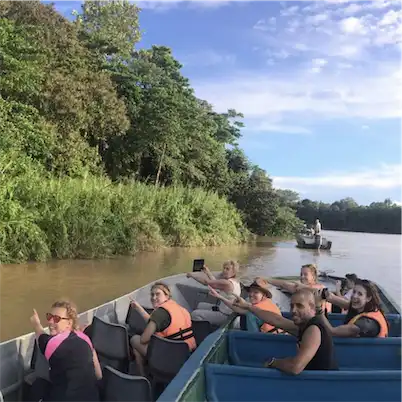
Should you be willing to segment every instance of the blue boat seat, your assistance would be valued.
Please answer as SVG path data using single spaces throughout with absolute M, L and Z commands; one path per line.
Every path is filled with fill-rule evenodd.
M 105 366 L 103 373 L 103 385 L 102 400 L 108 402 L 114 401 L 116 402 L 120 401 L 135 402 L 148 402 L 152 401 L 152 397 L 151 384 L 147 378 L 138 376 L 134 376 L 119 372 L 119 371 L 109 366 Z
M 208 402 L 233 402 L 256 401 L 295 402 L 318 402 L 327 401 L 348 402 L 401 401 L 401 371 L 366 371 L 362 372 L 338 371 L 305 371 L 297 376 L 289 375 L 274 369 L 253 368 L 211 364 L 206 364 L 205 369 L 206 391 L 206 398 Z
M 389 337 L 401 337 L 401 316 L 398 314 L 385 314 L 386 318 L 389 324 Z M 328 315 L 328 319 L 332 326 L 336 326 L 343 325 L 345 320 L 346 316 L 345 314 L 332 313 Z M 286 318 L 291 319 L 291 312 L 283 312 L 282 315 Z
M 401 370 L 401 338 L 334 338 L 335 351 L 340 370 Z M 229 360 L 231 364 L 242 366 L 257 367 L 262 367 L 264 362 L 271 357 L 281 358 L 293 356 L 297 353 L 297 341 L 295 337 L 287 335 L 281 335 L 258 333 L 253 333 L 241 331 L 229 331 L 227 335 L 228 339 L 228 348 Z
M 92 343 L 97 353 L 102 368 L 108 365 L 122 372 L 127 373 L 129 372 L 130 357 L 128 335 L 127 329 L 124 325 L 108 323 L 95 316 L 93 319 L 91 329 L 91 337 Z

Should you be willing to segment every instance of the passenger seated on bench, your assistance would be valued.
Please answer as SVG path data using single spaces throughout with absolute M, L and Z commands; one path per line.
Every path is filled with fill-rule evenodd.
M 342 281 L 337 281 L 336 284 L 336 293 L 335 291 L 336 296 L 342 297 L 349 301 L 351 301 L 350 300 L 352 296 L 355 284 L 358 278 L 355 274 L 346 274 L 344 280 Z
M 144 357 L 146 357 L 148 345 L 153 334 L 165 338 L 173 340 L 184 340 L 188 345 L 192 352 L 196 347 L 196 341 L 193 333 L 190 313 L 183 307 L 171 299 L 171 292 L 168 286 L 161 282 L 156 282 L 151 289 L 151 302 L 154 310 L 150 316 L 139 303 L 133 300 L 132 305 L 142 316 L 148 323 L 142 335 L 134 335 L 130 341 L 133 349 L 138 370 L 141 376 L 145 376 L 144 365 Z
M 318 277 L 317 268 L 315 264 L 306 264 L 301 267 L 300 276 L 300 280 L 299 282 L 269 278 L 266 280 L 271 284 L 292 294 L 299 289 L 304 288 L 309 288 L 315 290 L 320 290 L 324 288 L 324 285 L 318 282 Z M 330 313 L 332 309 L 332 305 L 327 301 L 322 301 L 322 308 L 328 313 Z
M 234 300 L 236 296 L 240 296 L 241 292 L 240 282 L 238 281 L 237 277 L 239 269 L 239 265 L 236 261 L 231 260 L 224 262 L 222 272 L 219 278 L 215 278 L 207 266 L 204 267 L 202 272 L 192 272 L 187 274 L 187 278 L 192 278 L 198 282 L 206 286 L 211 286 L 213 289 L 222 291 L 222 296 L 230 300 Z M 191 314 L 193 321 L 207 321 L 214 325 L 220 326 L 228 321 L 228 317 L 232 314 L 232 309 L 219 301 L 215 304 L 200 302 L 197 307 Z
M 353 291 L 350 301 L 348 301 L 342 297 L 337 296 L 325 289 L 322 296 L 340 307 L 348 310 L 344 325 L 336 327 L 332 327 L 328 320 L 324 317 L 323 322 L 331 332 L 333 336 L 342 337 L 388 337 L 389 326 L 381 307 L 380 297 L 374 284 L 367 280 L 363 280 L 357 279 Z
M 291 298 L 291 303 L 292 321 L 269 311 L 265 311 L 255 306 L 239 297 L 234 305 L 240 308 L 250 311 L 265 322 L 282 329 L 298 338 L 298 352 L 296 356 L 282 359 L 276 359 L 273 357 L 265 362 L 265 367 L 270 368 L 276 368 L 284 372 L 297 375 L 304 370 L 337 370 L 338 366 L 334 354 L 334 347 L 332 337 L 330 332 L 322 322 L 322 317 L 316 314 L 316 297 L 310 289 L 304 288 L 296 291 Z
M 39 317 L 35 309 L 30 320 L 34 328 L 39 348 L 49 362 L 50 370 L 49 374 L 51 383 L 48 395 L 43 399 L 47 401 L 99 401 L 98 380 L 102 379 L 102 372 L 96 352 L 90 340 L 85 334 L 78 330 L 77 310 L 73 304 L 67 301 L 62 300 L 54 303 L 50 312 L 46 314 L 50 335 L 46 334 L 43 328 Z
M 272 295 L 270 291 L 268 282 L 262 278 L 257 277 L 250 286 L 244 288 L 248 291 L 249 296 L 249 300 L 252 305 L 266 311 L 270 311 L 281 316 L 281 312 L 277 305 L 272 300 Z M 233 301 L 228 299 L 209 286 L 210 294 L 223 302 L 227 306 L 235 312 L 241 315 L 245 315 L 246 323 L 246 328 L 243 329 L 254 332 L 278 333 L 283 331 L 267 323 L 260 319 L 250 312 L 233 305 Z
M 353 293 L 354 286 L 357 279 L 357 276 L 354 274 L 346 274 L 345 279 L 336 281 L 336 288 L 335 295 L 341 297 L 345 299 L 349 302 Z M 348 309 L 342 309 L 334 302 L 332 310 L 333 313 L 339 313 L 346 314 Z

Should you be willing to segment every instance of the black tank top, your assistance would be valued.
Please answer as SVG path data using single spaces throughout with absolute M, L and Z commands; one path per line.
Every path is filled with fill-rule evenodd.
M 305 368 L 305 370 L 338 370 L 338 366 L 337 362 L 335 358 L 334 347 L 332 336 L 330 333 L 322 323 L 321 320 L 322 320 L 320 316 L 315 316 L 309 321 L 304 329 L 300 331 L 298 339 L 298 345 L 302 341 L 303 335 L 309 326 L 316 325 L 320 329 L 321 335 L 321 343 L 315 355 Z

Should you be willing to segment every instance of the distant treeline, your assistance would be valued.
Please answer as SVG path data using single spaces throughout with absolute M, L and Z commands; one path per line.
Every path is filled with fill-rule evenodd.
M 291 206 L 296 212 L 297 216 L 308 224 L 312 224 L 317 218 L 321 221 L 324 229 L 332 230 L 395 234 L 401 234 L 401 207 L 394 203 L 389 199 L 385 199 L 384 202 L 374 202 L 367 206 L 363 205 L 359 205 L 351 198 L 342 199 L 331 204 L 305 199 L 300 201 L 297 193 L 287 190 L 280 190 L 282 203 Z

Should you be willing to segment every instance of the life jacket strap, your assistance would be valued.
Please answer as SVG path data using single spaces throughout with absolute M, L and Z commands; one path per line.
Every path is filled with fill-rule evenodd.
M 179 331 L 166 337 L 166 339 L 175 340 L 186 340 L 191 338 L 195 336 L 194 335 L 192 327 L 190 327 Z

